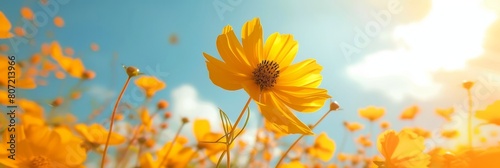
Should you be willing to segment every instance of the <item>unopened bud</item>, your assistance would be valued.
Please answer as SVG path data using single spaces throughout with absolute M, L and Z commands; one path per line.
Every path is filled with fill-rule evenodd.
M 82 79 L 90 80 L 95 78 L 96 75 L 94 74 L 96 73 L 90 70 L 85 70 L 82 74 Z
M 334 101 L 330 103 L 330 111 L 334 111 L 338 110 L 340 106 L 339 105 L 336 101 Z
M 463 87 L 464 88 L 468 90 L 472 88 L 474 84 L 474 82 L 470 81 L 465 81 L 462 83 Z
M 63 103 L 63 99 L 60 97 L 56 98 L 56 99 L 52 101 L 51 105 L 54 107 L 58 107 L 59 106 Z
M 157 104 L 157 108 L 161 110 L 164 109 L 166 109 L 169 105 L 168 101 L 164 100 L 160 100 Z
M 182 123 L 185 124 L 189 122 L 189 119 L 185 117 L 182 118 Z
M 131 66 L 127 67 L 125 67 L 127 75 L 130 77 L 132 77 L 140 75 L 140 70 L 138 68 Z

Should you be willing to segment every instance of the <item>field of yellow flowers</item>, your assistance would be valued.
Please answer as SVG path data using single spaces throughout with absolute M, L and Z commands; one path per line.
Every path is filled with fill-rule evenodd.
M 97 107 L 87 119 L 78 119 L 71 112 L 61 111 L 57 108 L 72 106 L 84 96 L 84 84 L 89 83 L 100 73 L 86 68 L 81 59 L 75 56 L 75 51 L 54 39 L 43 43 L 25 60 L 7 54 L 10 49 L 8 45 L 0 45 L 0 87 L 1 121 L 0 167 L 27 168 L 84 167 L 115 167 L 167 168 L 202 167 L 268 167 L 291 168 L 310 167 L 347 168 L 351 167 L 376 168 L 490 168 L 500 167 L 500 143 L 497 132 L 479 133 L 483 125 L 500 125 L 500 99 L 483 109 L 472 111 L 474 104 L 471 94 L 475 81 L 463 81 L 463 92 L 468 94 L 467 130 L 441 130 L 437 135 L 419 127 L 393 128 L 390 123 L 378 119 L 387 114 L 384 108 L 375 106 L 359 107 L 359 119 L 369 121 L 369 126 L 353 121 L 344 121 L 345 134 L 343 139 L 333 139 L 326 133 L 313 130 L 324 119 L 342 111 L 342 104 L 337 103 L 327 90 L 319 87 L 323 79 L 321 63 L 314 59 L 294 60 L 298 50 L 298 43 L 291 34 L 272 33 L 265 38 L 259 17 L 246 21 L 241 30 L 234 30 L 231 25 L 225 26 L 215 40 L 218 53 L 201 52 L 199 59 L 205 59 L 208 77 L 214 85 L 229 91 L 244 91 L 249 97 L 237 118 L 230 118 L 225 111 L 220 110 L 220 123 L 214 123 L 202 118 L 197 119 L 181 118 L 181 127 L 169 127 L 173 119 L 168 100 L 152 101 L 158 91 L 165 89 L 168 82 L 142 72 L 140 67 L 124 64 L 122 73 L 128 78 L 116 79 L 122 86 L 120 94 L 110 102 L 114 106 L 110 112 Z M 77 79 L 78 83 L 69 91 L 48 102 L 38 102 L 26 97 L 16 96 L 16 92 L 54 84 L 45 79 L 51 75 L 61 81 Z M 27 31 L 15 24 L 0 10 L 0 40 L 25 36 Z M 250 147 L 246 142 L 240 140 L 240 135 L 245 133 L 251 111 L 263 117 L 264 121 L 257 131 L 254 145 Z M 429 145 L 424 142 L 433 136 L 441 136 L 447 139 L 456 138 L 461 133 L 468 137 L 468 144 L 446 148 L 436 145 Z M 146 98 L 144 103 L 133 106 L 121 100 L 130 85 L 139 87 Z M 308 113 L 312 112 L 323 113 L 322 117 L 310 125 L 301 121 L 296 112 Z M 410 106 L 400 114 L 400 119 L 411 121 L 420 111 L 419 106 Z M 453 108 L 435 109 L 435 115 L 449 123 L 455 112 Z M 176 134 L 163 144 L 158 144 L 159 131 L 170 130 Z M 33 22 L 33 11 L 26 6 L 18 10 L 25 21 Z M 358 149 L 356 153 L 344 152 L 346 141 L 353 141 Z M 187 124 L 192 126 L 195 139 L 188 138 L 181 133 Z M 291 143 L 283 143 L 282 138 L 290 134 L 302 135 Z M 64 18 L 57 16 L 51 22 L 57 27 L 65 27 Z M 478 139 L 482 142 L 496 138 L 496 145 L 471 144 Z M 117 132 L 115 124 L 120 121 L 126 121 L 125 131 Z M 112 116 L 104 122 L 94 122 L 98 115 Z M 99 44 L 91 43 L 90 50 L 99 52 Z M 361 129 L 369 129 L 371 133 L 364 135 L 357 134 Z M 222 125 L 223 131 L 219 132 L 211 129 L 215 125 Z M 258 110 L 250 111 L 249 104 L 257 104 Z M 304 141 L 303 137 L 315 137 L 312 143 Z M 282 148 L 278 155 L 272 153 L 272 148 Z M 471 122 L 475 118 L 485 122 L 478 125 Z M 177 43 L 177 36 L 172 36 L 169 43 Z M 50 103 L 50 108 L 43 108 L 42 103 Z M 317 111 L 326 105 L 329 111 Z M 382 132 L 371 131 L 377 126 Z M 368 151 L 377 155 L 367 155 Z

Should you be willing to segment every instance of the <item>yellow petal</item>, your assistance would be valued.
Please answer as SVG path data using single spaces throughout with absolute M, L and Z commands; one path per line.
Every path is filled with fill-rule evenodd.
M 244 80 L 245 75 L 243 74 L 237 74 L 234 69 L 222 62 L 209 55 L 210 54 L 203 53 L 204 57 L 208 60 L 206 61 L 208 72 L 209 72 L 209 76 L 212 82 L 216 85 L 224 89 L 229 90 L 238 90 L 242 88 L 241 81 Z
M 330 138 L 328 136 L 325 132 L 322 132 L 316 139 L 314 144 L 316 144 L 314 146 L 317 150 L 317 157 L 323 161 L 326 162 L 330 160 L 333 156 L 335 151 L 335 142 Z
M 242 29 L 242 42 L 244 50 L 245 50 L 245 54 L 252 68 L 253 67 L 257 67 L 257 64 L 261 62 L 263 58 L 262 54 L 263 50 L 263 30 L 259 18 L 256 18 L 252 20 L 245 23 Z
M 246 56 L 243 48 L 235 35 L 235 34 L 231 26 L 227 25 L 223 30 L 222 34 L 217 37 L 217 39 L 216 43 L 219 54 L 226 64 L 234 66 L 234 68 L 239 70 L 241 72 L 247 74 L 251 73 L 253 69 L 250 64 L 247 57 Z
M 278 98 L 271 92 L 266 92 L 262 94 L 262 103 L 256 102 L 261 112 L 265 119 L 272 123 L 284 133 L 291 134 L 300 134 L 313 135 L 312 130 L 308 126 L 303 123 L 294 115 L 290 109 L 280 102 Z
M 321 84 L 322 78 L 320 73 L 322 70 L 322 65 L 317 64 L 316 60 L 312 59 L 308 59 L 287 67 L 280 72 L 280 75 L 277 81 L 277 86 L 294 86 L 313 87 L 313 88 L 317 87 Z
M 288 66 L 292 63 L 298 50 L 298 42 L 294 40 L 292 35 L 287 34 L 283 35 L 281 35 L 278 33 L 274 33 L 270 36 L 269 36 L 265 43 L 264 50 L 264 54 L 263 56 L 264 60 L 270 60 L 274 61 L 279 64 L 280 71 Z
M 0 11 L 0 39 L 5 38 L 10 38 L 14 36 L 10 31 L 11 27 L 11 24 L 7 17 L 6 17 L 2 11 Z
M 244 90 L 249 94 L 252 99 L 256 101 L 260 101 L 260 97 L 261 93 L 260 89 L 257 85 L 254 80 L 249 79 L 247 80 L 241 81 L 243 85 Z
M 327 94 L 327 90 L 323 89 L 313 88 L 300 87 L 290 86 L 280 86 L 273 90 L 277 97 L 284 103 L 289 107 L 297 111 L 302 112 L 313 112 L 319 109 L 324 106 L 325 101 L 332 97 Z
M 210 141 L 208 140 L 203 139 L 210 131 L 211 127 L 209 121 L 205 119 L 196 119 L 194 122 L 193 126 L 193 130 L 195 137 L 197 140 L 198 141 Z

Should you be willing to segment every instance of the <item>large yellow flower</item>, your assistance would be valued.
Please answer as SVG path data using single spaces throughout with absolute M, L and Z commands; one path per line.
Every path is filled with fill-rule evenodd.
M 293 65 L 292 63 L 298 50 L 298 43 L 294 40 L 292 35 L 275 33 L 269 36 L 265 43 L 263 40 L 263 31 L 259 19 L 257 18 L 245 23 L 242 29 L 242 45 L 238 40 L 231 26 L 226 26 L 218 37 L 216 42 L 218 51 L 223 61 L 219 60 L 203 52 L 205 58 L 211 81 L 216 85 L 227 90 L 237 90 L 244 89 L 258 105 L 261 112 L 265 119 L 276 125 L 285 133 L 313 134 L 310 128 L 299 120 L 292 112 L 290 108 L 300 112 L 314 112 L 323 106 L 326 100 L 330 97 L 325 89 L 318 88 L 322 80 L 321 72 L 322 68 L 314 59 L 309 59 Z
M 500 108 L 500 100 L 498 100 L 488 106 L 487 106 L 485 110 L 478 110 L 475 115 L 478 118 L 486 121 L 491 124 L 493 124 L 500 125 L 500 112 L 499 114 Z
M 360 109 L 359 110 L 359 115 L 364 118 L 368 119 L 370 122 L 374 122 L 375 121 L 381 117 L 385 114 L 385 109 L 383 108 L 372 106 L 368 106 L 368 107 Z
M 0 165 L 4 165 L 8 167 L 19 168 L 31 167 L 34 168 L 79 167 L 82 165 L 86 158 L 86 154 L 81 146 L 81 141 L 72 135 L 70 131 L 64 128 L 55 128 L 51 130 L 50 128 L 43 126 L 31 126 L 25 129 L 24 128 L 25 135 L 24 139 L 18 139 L 16 146 L 15 161 L 5 157 L 0 158 Z M 23 131 L 23 126 L 19 126 L 16 131 Z M 6 142 L 2 142 L 3 145 Z
M 377 147 L 380 153 L 384 156 L 385 160 L 384 167 L 391 168 L 406 168 L 410 167 L 419 168 L 423 168 L 427 167 L 430 162 L 430 156 L 423 152 L 425 148 L 424 143 L 424 138 L 416 134 L 409 130 L 402 130 L 399 134 L 392 130 L 388 130 L 378 136 Z

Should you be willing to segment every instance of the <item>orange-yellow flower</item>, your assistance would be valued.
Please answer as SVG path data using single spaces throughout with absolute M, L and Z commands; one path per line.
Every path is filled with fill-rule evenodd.
M 371 122 L 375 121 L 381 117 L 385 114 L 385 110 L 386 109 L 373 106 L 368 106 L 368 107 L 361 109 L 359 109 L 359 115 L 362 117 L 367 119 Z
M 52 57 L 60 66 L 60 67 L 72 76 L 76 78 L 81 78 L 83 73 L 85 70 L 83 63 L 80 58 L 75 58 L 64 56 L 61 47 L 58 42 L 53 42 L 51 45 L 51 53 Z
M 380 127 L 385 130 L 386 128 L 387 130 L 390 126 L 390 123 L 386 121 L 380 123 Z
M 219 155 L 219 153 L 225 150 L 226 150 L 226 145 L 222 143 L 226 143 L 226 139 L 225 137 L 221 139 L 220 138 L 224 136 L 224 134 L 222 133 L 211 132 L 211 126 L 209 121 L 205 119 L 196 119 L 194 122 L 193 127 L 193 131 L 196 139 L 198 143 L 197 147 L 200 149 L 204 149 L 205 152 L 212 162 L 217 163 Z M 219 143 L 208 143 L 210 142 L 214 142 L 220 139 Z M 232 148 L 234 146 L 234 142 L 230 147 Z M 235 131 L 238 132 L 240 131 Z
M 400 119 L 405 120 L 410 120 L 414 119 L 415 115 L 420 111 L 419 107 L 414 105 L 415 106 L 412 106 L 408 108 L 403 111 L 400 117 Z
M 486 121 L 492 124 L 500 125 L 500 100 L 498 100 L 486 107 L 486 109 L 482 110 L 478 110 L 475 115 L 478 118 Z
M 152 98 L 155 94 L 157 92 L 165 88 L 165 83 L 155 77 L 151 76 L 142 76 L 135 80 L 135 84 L 144 92 L 147 98 Z
M 407 130 L 411 131 L 420 136 L 424 138 L 429 138 L 431 135 L 432 134 L 428 131 L 422 128 L 418 127 L 414 127 L 412 128 L 403 128 L 403 130 Z
M 28 7 L 22 7 L 20 11 L 22 17 L 27 20 L 33 20 L 34 16 L 33 11 Z
M 294 159 L 296 160 L 292 160 L 290 163 L 282 164 L 278 167 L 280 168 L 306 168 L 306 166 L 297 159 Z
M 16 88 L 31 89 L 32 89 L 36 88 L 36 84 L 34 78 L 29 76 L 24 73 L 22 73 L 21 68 L 18 63 L 17 63 L 13 66 L 15 70 L 13 72 L 15 72 L 15 84 Z M 9 63 L 9 59 L 6 55 L 0 54 L 0 72 L 4 77 L 0 78 L 0 86 L 5 86 L 6 88 L 8 84 L 9 86 L 9 80 L 8 76 L 13 76 L 11 73 L 10 75 L 7 73 L 12 72 L 7 68 L 10 66 Z M 12 81 L 10 84 L 12 85 Z
M 355 122 L 344 122 L 344 126 L 347 127 L 345 128 L 351 132 L 354 132 L 359 130 L 363 128 L 363 125 L 359 123 Z
M 63 27 L 64 25 L 64 19 L 61 17 L 60 16 L 56 16 L 53 20 L 55 26 L 59 27 Z
M 175 142 L 176 143 L 168 142 L 163 147 L 163 148 L 156 152 L 156 160 L 153 156 L 153 154 L 149 153 L 142 154 L 139 160 L 141 167 L 152 168 L 162 167 L 177 168 L 185 168 L 190 161 L 191 157 L 196 156 L 195 151 L 189 147 L 185 147 L 179 143 Z M 165 159 L 165 157 L 169 149 L 170 151 L 169 155 Z
M 410 167 L 415 168 L 426 168 L 429 163 L 430 155 L 423 153 L 425 148 L 424 143 L 424 138 L 408 130 L 402 130 L 399 134 L 392 130 L 388 130 L 378 136 L 377 147 L 379 152 L 384 156 L 385 160 L 385 166 L 389 168 L 406 168 Z
M 328 135 L 324 132 L 322 132 L 316 139 L 313 145 L 313 146 L 310 147 L 306 149 L 308 154 L 313 157 L 321 160 L 325 162 L 329 161 L 333 156 L 335 151 L 336 146 L 334 140 L 328 137 Z
M 84 124 L 76 124 L 75 127 L 76 131 L 84 138 L 86 142 L 99 145 L 102 144 L 106 144 L 106 139 L 108 134 L 108 130 L 107 130 L 101 125 L 97 124 L 93 124 L 89 126 Z M 116 133 L 112 132 L 110 136 L 109 145 L 118 145 L 124 142 L 125 141 L 125 137 Z
M 298 43 L 294 40 L 292 35 L 275 33 L 269 36 L 265 43 L 263 39 L 263 31 L 259 19 L 256 18 L 244 24 L 242 31 L 242 43 L 239 42 L 231 26 L 226 26 L 218 37 L 216 42 L 219 53 L 223 61 L 219 60 L 206 53 L 202 53 L 206 59 L 207 67 L 211 81 L 216 85 L 227 90 L 237 90 L 244 89 L 258 105 L 261 112 L 265 119 L 278 126 L 284 133 L 291 134 L 297 133 L 302 134 L 313 134 L 310 128 L 299 120 L 289 108 L 301 112 L 314 112 L 321 108 L 325 102 L 330 97 L 325 89 L 318 88 L 322 80 L 321 72 L 322 68 L 315 60 L 311 59 L 295 64 L 291 64 L 298 50 Z
M 359 138 L 358 136 L 357 142 L 364 147 L 371 147 L 372 145 L 372 143 L 368 136 L 363 136 L 362 134 Z
M 37 118 L 42 119 L 44 118 L 44 110 L 42 106 L 41 106 L 37 103 L 31 100 L 25 99 L 19 99 L 18 101 L 17 99 L 18 106 L 23 110 L 24 114 L 30 115 Z
M 82 165 L 86 158 L 86 153 L 80 145 L 81 141 L 74 137 L 69 130 L 66 130 L 58 128 L 52 130 L 44 126 L 32 126 L 24 129 L 25 138 L 17 142 L 15 160 L 12 160 L 6 157 L 0 158 L 0 163 L 8 167 L 16 168 L 35 167 L 41 168 L 56 167 L 78 167 Z M 22 131 L 23 129 L 19 129 L 15 131 Z M 2 140 L 2 144 L 7 143 Z
M 14 36 L 10 31 L 11 27 L 11 24 L 7 17 L 6 17 L 2 11 L 0 11 L 0 39 L 10 38 Z
M 441 135 L 446 138 L 451 138 L 449 139 L 454 138 L 455 138 L 459 135 L 459 131 L 457 130 L 445 130 L 441 132 Z
M 436 114 L 437 114 L 442 117 L 448 121 L 451 121 L 451 116 L 454 112 L 454 108 L 449 108 L 445 109 L 436 109 Z

